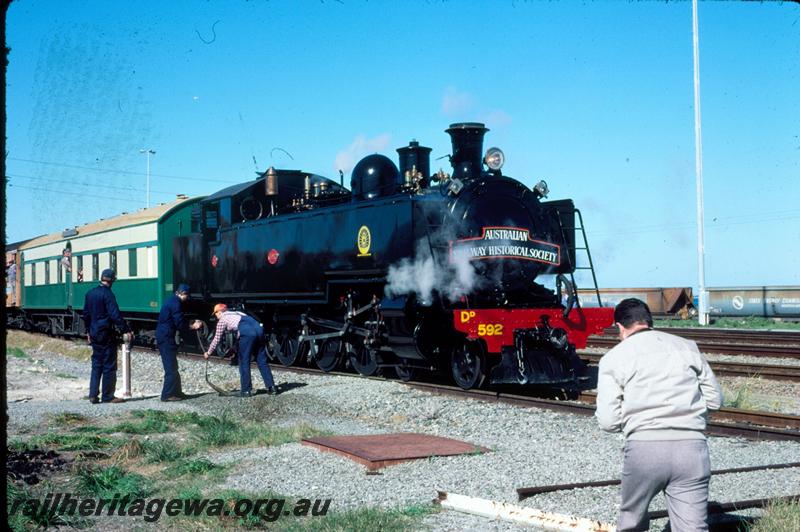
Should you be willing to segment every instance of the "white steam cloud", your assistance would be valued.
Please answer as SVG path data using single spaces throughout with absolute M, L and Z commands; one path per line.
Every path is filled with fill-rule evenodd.
M 367 138 L 362 135 L 358 135 L 348 147 L 338 152 L 335 159 L 334 168 L 336 171 L 341 170 L 346 173 L 350 172 L 355 165 L 357 161 L 367 155 L 385 150 L 390 143 L 392 137 L 387 133 L 385 133 L 373 138 Z
M 477 274 L 470 260 L 469 249 L 454 248 L 449 261 L 444 256 L 440 265 L 431 255 L 428 240 L 418 240 L 414 259 L 404 258 L 397 264 L 389 266 L 385 294 L 390 297 L 402 295 L 415 294 L 420 301 L 431 302 L 434 289 L 452 301 L 468 294 L 482 285 L 483 281 Z M 453 234 L 446 238 L 440 233 L 431 237 L 434 242 L 446 242 L 454 240 Z

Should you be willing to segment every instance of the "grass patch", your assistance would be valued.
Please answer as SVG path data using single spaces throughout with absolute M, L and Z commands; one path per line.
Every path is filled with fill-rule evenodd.
M 76 342 L 71 342 L 67 340 L 56 338 L 45 338 L 40 335 L 10 329 L 7 333 L 7 351 L 12 348 L 19 348 L 24 351 L 45 351 L 60 354 L 72 358 L 85 361 L 91 358 L 91 348 L 84 343 L 79 342 L 85 342 L 85 338 L 80 339 Z
M 24 350 L 18 347 L 8 347 L 6 350 L 7 357 L 11 357 L 21 359 L 28 360 L 32 360 L 31 357 L 26 354 Z
M 55 448 L 61 451 L 88 450 L 97 450 L 106 449 L 112 446 L 115 442 L 110 438 L 105 437 L 92 434 L 61 434 L 50 433 L 42 435 L 34 436 L 29 440 L 28 444 L 41 448 Z
M 25 451 L 38 449 L 34 442 L 29 441 L 17 440 L 12 440 L 7 443 L 7 449 L 14 451 Z
M 751 401 L 752 393 L 751 389 L 748 384 L 744 384 L 733 390 L 724 390 L 723 395 L 725 399 L 724 402 L 725 407 L 747 410 L 751 410 L 755 409 L 755 404 Z
M 62 426 L 70 426 L 82 424 L 88 421 L 87 417 L 81 414 L 73 412 L 63 412 L 51 416 L 52 421 L 57 425 Z
M 166 440 L 158 440 L 154 441 L 147 441 L 141 444 L 143 454 L 146 463 L 153 463 L 174 462 L 187 456 L 193 453 L 192 449 L 178 446 L 174 442 Z
M 110 466 L 108 467 L 78 469 L 77 473 L 78 489 L 80 493 L 97 497 L 110 499 L 117 495 L 122 499 L 127 497 L 131 500 L 145 497 L 149 491 L 149 482 L 141 475 L 128 472 L 118 466 Z
M 341 532 L 355 530 L 362 532 L 400 532 L 422 529 L 422 521 L 426 516 L 439 511 L 432 505 L 418 505 L 402 509 L 392 509 L 366 508 L 341 512 L 330 513 L 323 517 L 315 517 L 297 518 L 287 521 L 281 520 L 281 530 L 288 532 Z
M 7 480 L 7 507 L 8 519 L 7 526 L 14 531 L 26 531 L 35 529 L 52 527 L 61 525 L 74 526 L 80 525 L 81 521 L 75 517 L 52 514 L 47 510 L 31 503 L 25 504 L 30 500 L 43 500 L 47 491 L 54 491 L 47 488 L 39 492 L 34 492 Z
M 747 529 L 751 532 L 792 532 L 800 530 L 800 502 L 775 502 L 766 507 L 763 515 L 756 523 Z
M 216 516 L 210 515 L 192 517 L 192 528 L 255 529 L 277 529 L 287 532 L 347 532 L 351 531 L 368 532 L 397 532 L 422 529 L 422 520 L 427 516 L 440 510 L 433 505 L 417 505 L 406 508 L 389 509 L 373 508 L 366 508 L 337 512 L 331 512 L 332 501 L 321 500 L 293 499 L 271 492 L 255 494 L 233 490 L 205 493 L 195 485 L 179 492 L 178 497 L 186 499 L 207 499 L 224 501 L 223 508 L 230 514 Z M 243 499 L 260 502 L 260 515 L 236 515 L 236 502 Z M 178 522 L 185 521 L 188 517 L 177 517 Z
M 130 413 L 137 420 L 124 422 L 113 426 L 110 430 L 117 432 L 123 432 L 131 434 L 143 434 L 166 433 L 170 430 L 167 413 L 156 410 L 135 410 Z
M 195 475 L 199 475 L 222 469 L 222 467 L 213 463 L 206 459 L 200 458 L 187 460 L 181 460 L 167 468 L 164 473 L 170 476 L 180 476 L 188 474 Z
M 321 435 L 320 431 L 307 424 L 301 424 L 291 427 L 271 427 L 253 423 L 242 423 L 233 418 L 229 413 L 224 412 L 219 416 L 198 416 L 195 421 L 196 425 L 190 431 L 201 447 L 220 447 L 232 445 L 244 445 L 253 444 L 265 446 L 273 446 L 297 441 L 301 439 Z

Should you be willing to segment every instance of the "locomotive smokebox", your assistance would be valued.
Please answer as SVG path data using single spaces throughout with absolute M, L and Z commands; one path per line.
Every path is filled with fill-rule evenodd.
M 400 177 L 405 176 L 407 172 L 414 169 L 422 175 L 424 187 L 427 183 L 430 174 L 430 156 L 431 148 L 420 146 L 416 140 L 412 140 L 407 147 L 398 148 Z
M 453 177 L 463 180 L 480 177 L 482 169 L 483 138 L 488 129 L 481 123 L 466 122 L 466 123 L 453 123 L 446 131 L 451 137 L 453 151 L 451 161 L 454 170 Z

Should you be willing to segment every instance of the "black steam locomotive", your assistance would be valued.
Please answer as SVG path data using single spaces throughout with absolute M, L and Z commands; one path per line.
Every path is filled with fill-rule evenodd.
M 192 213 L 192 234 L 174 239 L 173 248 L 175 282 L 190 282 L 205 302 L 223 302 L 257 316 L 269 332 L 270 355 L 286 366 L 309 361 L 327 372 L 346 362 L 361 374 L 372 375 L 389 366 L 405 381 L 419 370 L 450 370 L 456 383 L 464 388 L 479 387 L 488 373 L 491 383 L 561 384 L 574 382 L 581 368 L 574 349 L 585 345 L 586 337 L 612 324 L 610 309 L 582 309 L 576 305 L 573 273 L 576 268 L 576 211 L 571 200 L 542 201 L 548 192 L 544 181 L 531 188 L 502 174 L 504 154 L 495 147 L 483 154 L 483 137 L 488 130 L 481 123 L 456 123 L 446 130 L 452 138 L 452 175 L 430 172 L 430 150 L 414 141 L 399 149 L 399 168 L 387 157 L 376 154 L 365 157 L 353 168 L 350 191 L 339 182 L 301 171 L 270 169 L 254 181 L 226 188 L 202 200 Z M 536 283 L 538 275 L 556 275 L 555 291 Z

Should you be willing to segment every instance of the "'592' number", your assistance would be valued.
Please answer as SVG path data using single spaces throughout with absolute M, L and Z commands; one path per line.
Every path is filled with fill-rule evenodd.
M 477 331 L 478 336 L 497 336 L 503 334 L 503 324 L 479 324 Z

